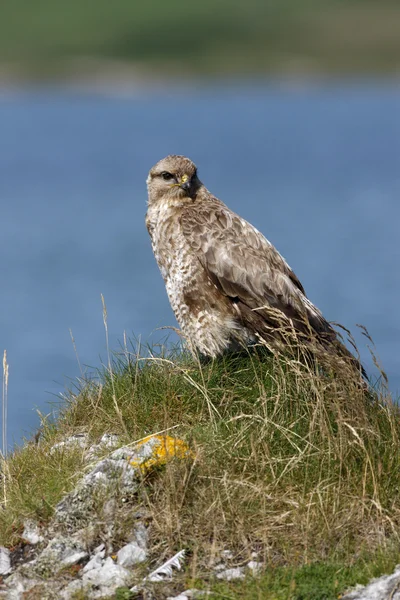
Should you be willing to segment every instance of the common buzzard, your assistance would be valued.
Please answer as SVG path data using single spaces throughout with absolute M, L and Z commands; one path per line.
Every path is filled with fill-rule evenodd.
M 273 349 L 283 349 L 294 336 L 309 348 L 312 355 L 324 353 L 347 359 L 360 371 L 360 364 L 340 341 L 335 331 L 319 310 L 307 297 L 300 281 L 277 250 L 255 227 L 229 209 L 225 204 L 210 193 L 199 179 L 195 164 L 184 156 L 170 155 L 160 161 L 151 169 L 147 180 L 148 192 L 148 206 L 146 222 L 155 256 L 163 277 L 172 308 L 191 349 L 209 357 L 216 357 L 224 352 L 262 341 Z

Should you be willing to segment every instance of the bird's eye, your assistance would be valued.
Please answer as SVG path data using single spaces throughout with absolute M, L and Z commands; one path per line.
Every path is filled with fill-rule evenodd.
M 170 173 L 165 171 L 161 173 L 162 178 L 166 181 L 168 181 L 174 178 L 174 176 Z

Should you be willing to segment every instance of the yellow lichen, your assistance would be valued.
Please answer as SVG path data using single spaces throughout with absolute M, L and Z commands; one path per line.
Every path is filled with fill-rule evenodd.
M 136 458 L 131 457 L 129 461 L 132 466 L 139 469 L 143 474 L 154 468 L 164 465 L 174 458 L 182 459 L 189 458 L 194 459 L 194 454 L 186 443 L 182 440 L 166 435 L 150 435 L 139 442 L 136 447 L 137 451 L 145 444 L 152 440 L 156 440 L 152 448 L 151 456 L 147 458 Z

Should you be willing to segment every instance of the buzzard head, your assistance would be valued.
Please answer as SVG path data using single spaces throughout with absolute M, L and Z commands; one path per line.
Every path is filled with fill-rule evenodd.
M 164 199 L 174 201 L 186 198 L 195 199 L 198 190 L 202 185 L 197 176 L 197 169 L 194 163 L 189 159 L 183 156 L 177 155 L 169 155 L 158 162 L 150 171 L 147 179 L 147 183 L 149 199 L 149 205 Z

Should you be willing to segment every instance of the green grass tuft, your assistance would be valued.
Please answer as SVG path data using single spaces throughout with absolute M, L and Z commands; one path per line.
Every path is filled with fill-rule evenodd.
M 388 553 L 384 556 L 378 552 L 373 556 L 358 559 L 350 567 L 343 562 L 330 563 L 318 562 L 296 568 L 290 567 L 276 567 L 269 570 L 258 578 L 248 577 L 242 582 L 213 584 L 212 589 L 211 600 L 218 600 L 235 598 L 250 600 L 338 600 L 346 590 L 358 584 L 365 584 L 373 578 L 385 572 L 393 572 L 399 557 L 399 551 L 392 550 L 392 554 Z

